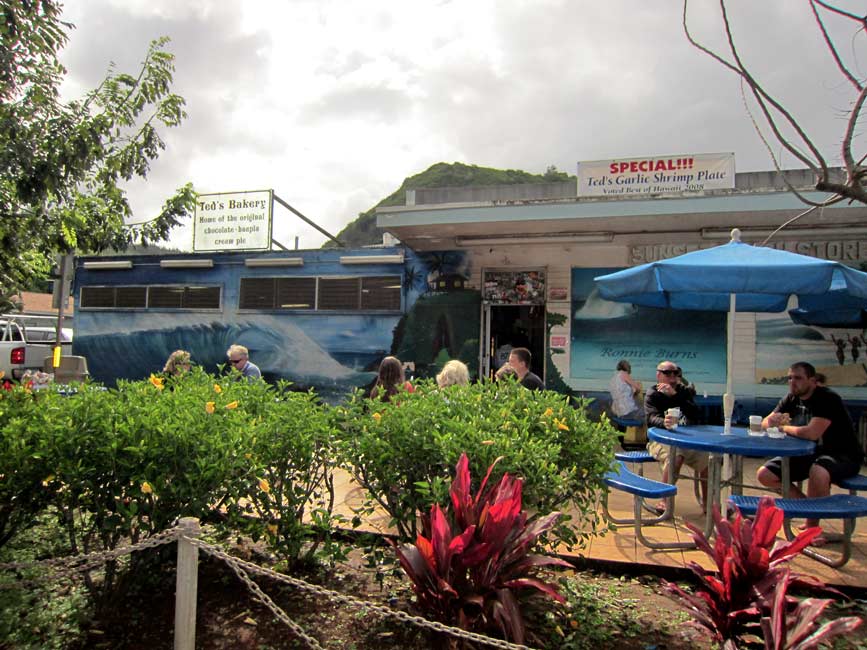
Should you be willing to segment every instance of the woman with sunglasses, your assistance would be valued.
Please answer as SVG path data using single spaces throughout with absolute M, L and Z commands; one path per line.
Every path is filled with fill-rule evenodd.
M 646 392 L 645 403 L 647 427 L 672 428 L 677 425 L 699 424 L 700 411 L 694 401 L 694 392 L 682 382 L 682 370 L 672 361 L 662 361 L 657 366 L 656 377 L 657 383 Z M 703 509 L 707 501 L 707 485 L 708 455 L 699 451 L 678 449 L 674 469 L 677 475 L 684 462 L 693 468 L 700 480 Z M 662 466 L 662 480 L 668 483 L 668 453 L 670 448 L 666 445 L 652 441 L 647 446 L 648 451 Z M 668 409 L 679 408 L 681 414 L 679 420 L 668 414 Z M 656 506 L 658 511 L 665 511 L 665 501 Z

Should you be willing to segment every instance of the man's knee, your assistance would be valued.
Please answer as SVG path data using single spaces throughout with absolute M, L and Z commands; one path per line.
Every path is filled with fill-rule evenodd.
M 768 468 L 763 466 L 758 469 L 756 477 L 758 482 L 762 485 L 768 487 L 778 487 L 781 483 L 781 479 L 773 472 Z
M 829 471 L 823 466 L 818 464 L 814 464 L 810 467 L 809 480 L 818 484 L 826 484 L 830 485 L 831 481 L 831 476 Z

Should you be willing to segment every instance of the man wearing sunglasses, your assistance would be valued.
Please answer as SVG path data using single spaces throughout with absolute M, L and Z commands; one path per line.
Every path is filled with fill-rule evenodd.
M 646 422 L 648 427 L 671 428 L 679 424 L 684 425 L 697 424 L 701 413 L 694 401 L 694 392 L 683 383 L 681 370 L 673 361 L 662 361 L 657 365 L 656 384 L 647 391 L 645 399 Z M 692 450 L 677 449 L 674 467 L 675 475 L 679 473 L 684 462 L 693 469 L 700 480 L 703 510 L 707 502 L 707 488 L 708 454 Z M 651 440 L 647 446 L 648 451 L 662 466 L 662 481 L 669 482 L 668 459 L 670 447 Z M 670 408 L 679 408 L 681 414 L 679 419 L 667 414 Z M 656 506 L 659 512 L 665 511 L 665 501 Z
M 248 381 L 252 381 L 261 377 L 261 371 L 256 365 L 249 361 L 249 353 L 247 348 L 237 344 L 233 344 L 227 351 L 227 356 L 230 366 L 240 372 L 242 376 L 246 377 Z

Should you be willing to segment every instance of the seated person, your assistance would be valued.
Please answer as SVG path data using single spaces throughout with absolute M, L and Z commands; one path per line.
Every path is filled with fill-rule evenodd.
M 531 390 L 545 390 L 544 382 L 534 373 L 530 370 L 532 357 L 529 349 L 521 347 L 516 347 L 511 352 L 509 358 L 509 363 L 515 370 L 521 385 Z
M 437 384 L 439 388 L 444 388 L 451 385 L 465 385 L 469 383 L 469 371 L 467 366 L 461 360 L 451 360 L 446 363 L 441 372 L 436 375 Z
M 698 424 L 700 412 L 694 401 L 694 393 L 681 382 L 681 370 L 673 361 L 661 361 L 657 367 L 656 384 L 647 391 L 644 408 L 648 427 L 660 427 L 671 428 L 676 424 Z M 674 473 L 678 474 L 684 462 L 694 470 L 700 481 L 703 512 L 707 506 L 707 490 L 708 454 L 693 450 L 677 449 L 677 455 L 674 460 Z M 652 456 L 662 464 L 662 481 L 669 482 L 668 464 L 669 446 L 651 440 L 646 447 Z M 675 407 L 680 408 L 681 414 L 679 421 L 667 414 L 668 409 Z M 665 508 L 665 501 L 661 501 L 657 506 L 657 511 L 662 512 Z
M 387 356 L 381 361 L 377 377 L 373 386 L 368 396 L 372 399 L 378 398 L 385 402 L 390 402 L 392 398 L 402 390 L 411 393 L 415 390 L 412 384 L 405 379 L 405 373 L 404 366 L 400 360 L 392 356 Z
M 627 419 L 644 419 L 644 409 L 635 399 L 642 389 L 641 383 L 631 377 L 631 364 L 624 358 L 617 363 L 616 370 L 609 383 L 609 391 L 612 399 L 611 410 L 614 415 Z
M 164 376 L 179 376 L 190 370 L 191 366 L 191 356 L 189 352 L 184 350 L 175 350 L 168 358 L 163 369 Z
M 790 436 L 816 441 L 816 450 L 812 456 L 794 457 L 790 459 L 790 475 L 792 484 L 788 498 L 805 498 L 804 493 L 793 484 L 807 479 L 807 497 L 829 496 L 832 482 L 858 474 L 863 458 L 863 452 L 858 442 L 850 416 L 839 395 L 827 388 L 816 385 L 816 369 L 808 362 L 798 362 L 790 366 L 788 374 L 789 392 L 763 421 L 762 428 L 777 427 Z M 764 486 L 779 490 L 781 486 L 781 458 L 777 457 L 770 460 L 757 471 L 757 480 Z M 818 519 L 807 519 L 805 527 L 818 526 Z M 828 538 L 818 537 L 813 542 L 822 544 Z

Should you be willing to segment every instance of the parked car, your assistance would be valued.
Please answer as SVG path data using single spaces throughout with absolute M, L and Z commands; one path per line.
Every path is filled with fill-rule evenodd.
M 44 326 L 27 326 L 27 321 L 32 322 L 33 317 L 5 315 L 0 318 L 0 369 L 6 378 L 20 380 L 27 370 L 42 371 L 46 359 L 52 355 L 55 343 L 56 329 Z M 61 333 L 62 355 L 71 355 L 71 331 Z

